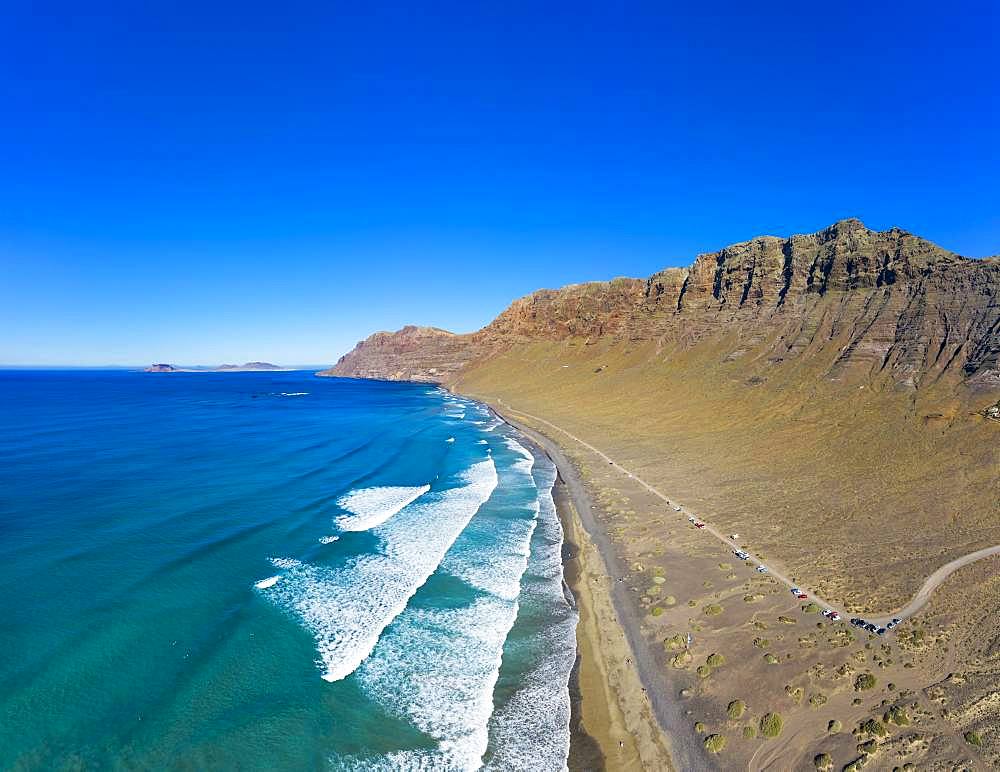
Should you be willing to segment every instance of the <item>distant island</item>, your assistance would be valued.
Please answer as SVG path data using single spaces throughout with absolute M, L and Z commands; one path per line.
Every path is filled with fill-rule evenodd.
M 289 369 L 265 362 L 248 362 L 242 365 L 230 364 L 224 364 L 214 367 L 181 367 L 166 363 L 155 363 L 144 369 L 144 372 L 155 373 L 184 372 L 244 372 L 267 371 L 285 371 Z

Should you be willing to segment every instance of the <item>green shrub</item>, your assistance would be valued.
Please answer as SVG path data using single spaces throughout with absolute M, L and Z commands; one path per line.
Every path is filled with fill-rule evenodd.
M 870 673 L 861 673 L 856 679 L 854 683 L 854 688 L 856 691 L 869 690 L 873 688 L 876 684 L 876 678 Z
M 966 742 L 977 747 L 982 747 L 982 740 L 981 735 L 977 732 L 973 731 L 969 731 L 964 734 L 964 738 Z
M 704 740 L 704 745 L 705 749 L 712 753 L 720 753 L 725 748 L 726 742 L 726 738 L 724 735 L 716 734 L 710 734 Z
M 842 729 L 842 721 L 835 719 L 828 721 L 827 729 L 828 733 L 834 734 L 839 733 Z
M 802 606 L 802 611 L 806 613 L 817 613 L 822 609 L 819 605 L 814 602 L 811 602 Z
M 773 654 L 769 653 L 765 655 L 764 659 L 767 664 L 778 664 L 780 659 Z
M 785 624 L 793 624 L 791 625 L 797 624 L 796 620 L 792 618 L 783 615 L 778 617 L 778 622 Z
M 703 611 L 706 615 L 713 616 L 721 614 L 723 611 L 723 606 L 716 604 L 707 604 L 703 609 Z
M 664 612 L 664 608 L 657 606 L 652 608 L 650 612 L 651 616 L 656 617 L 661 616 Z
M 780 714 L 769 712 L 762 717 L 760 721 L 760 731 L 763 736 L 769 738 L 773 738 L 779 736 L 782 730 L 783 724 L 783 720 Z
M 876 719 L 870 718 L 860 724 L 860 728 L 861 732 L 879 737 L 885 737 L 888 733 L 883 724 Z
M 770 645 L 770 640 L 762 637 L 758 637 L 753 640 L 753 645 L 758 648 L 765 649 Z
M 730 702 L 727 707 L 727 713 L 730 719 L 739 719 L 744 715 L 746 708 L 746 704 L 741 700 L 736 699 Z
M 905 726 L 911 724 L 907 713 L 905 709 L 899 706 L 894 706 L 885 712 L 883 716 L 883 721 L 886 723 L 891 723 L 900 726 Z
M 751 739 L 755 738 L 757 733 L 756 727 L 752 725 L 748 725 L 743 728 L 742 734 L 744 738 Z
M 705 731 L 706 727 L 704 723 L 699 721 L 694 724 L 694 730 L 699 734 Z
M 675 635 L 667 638 L 663 641 L 665 648 L 671 650 L 678 650 L 685 647 L 686 641 L 684 637 L 680 634 Z
M 672 606 L 676 604 L 676 598 L 671 595 L 666 595 L 662 600 L 663 604 L 667 606 Z
M 720 667 L 725 664 L 725 659 L 722 654 L 717 653 L 713 653 L 708 656 L 706 662 L 710 667 L 715 668 Z
M 868 757 L 861 756 L 843 767 L 843 772 L 856 772 L 864 767 Z
M 707 665 L 700 665 L 696 670 L 699 677 L 704 679 L 710 676 L 713 670 Z
M 833 762 L 829 754 L 825 753 L 820 753 L 814 757 L 813 763 L 816 769 L 821 770 L 829 770 L 832 766 Z
M 872 754 L 876 749 L 877 745 L 876 741 L 872 739 L 865 742 L 859 744 L 857 747 L 858 752 L 865 754 Z
M 819 693 L 811 694 L 808 701 L 810 706 L 815 708 L 824 705 L 828 700 L 825 694 Z

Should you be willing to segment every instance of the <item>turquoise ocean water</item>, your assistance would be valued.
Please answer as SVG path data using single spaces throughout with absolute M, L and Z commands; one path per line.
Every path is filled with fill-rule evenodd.
M 148 374 L 118 371 L 85 372 L 3 371 L 0 382 L 0 769 L 564 769 L 569 739 L 568 677 L 575 657 L 576 612 L 562 582 L 562 535 L 550 494 L 556 470 L 481 406 L 427 386 L 317 378 L 308 373 Z

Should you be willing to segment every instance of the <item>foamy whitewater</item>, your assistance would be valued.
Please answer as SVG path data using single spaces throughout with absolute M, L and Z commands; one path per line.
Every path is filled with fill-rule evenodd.
M 325 681 L 336 681 L 350 675 L 372 651 L 385 627 L 406 608 L 407 602 L 432 574 L 453 542 L 497 486 L 497 474 L 492 458 L 474 464 L 456 477 L 452 486 L 432 495 L 404 512 L 402 507 L 392 524 L 377 528 L 376 533 L 382 540 L 382 552 L 350 558 L 342 567 L 332 568 L 292 562 L 282 581 L 263 588 L 274 602 L 295 613 L 316 638 Z M 382 509 L 371 520 L 387 519 Z M 411 501 L 422 494 L 411 491 L 408 495 Z
M 381 524 L 426 492 L 430 490 L 430 485 L 413 487 L 397 486 L 387 486 L 355 490 L 337 500 L 338 505 L 352 514 L 336 518 L 335 523 L 343 531 L 358 531 L 370 529 Z
M 0 659 L 0 768 L 124 767 L 379 770 L 565 770 L 569 744 L 569 675 L 575 659 L 576 611 L 562 576 L 562 533 L 551 495 L 556 472 L 549 460 L 481 404 L 426 386 L 315 378 L 311 373 L 181 373 L 0 373 L 0 399 L 18 409 L 0 413 L 0 485 L 11 508 L 0 549 L 5 649 L 18 655 Z

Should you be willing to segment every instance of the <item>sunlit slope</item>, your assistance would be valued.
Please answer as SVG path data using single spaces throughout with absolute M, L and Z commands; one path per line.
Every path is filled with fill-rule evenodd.
M 747 538 L 747 542 L 824 596 L 860 606 L 901 604 L 937 566 L 954 557 L 1000 541 L 1000 421 L 988 417 L 1000 394 L 1000 262 L 965 258 L 898 228 L 875 232 L 856 220 L 843 220 L 815 233 L 786 237 L 763 236 L 696 257 L 689 268 L 667 268 L 646 279 L 619 279 L 538 291 L 515 301 L 484 329 L 463 336 L 419 326 L 371 336 L 342 358 L 327 375 L 433 381 L 532 413 L 569 430 L 622 461 L 658 487 Z
M 987 544 L 1000 544 L 998 427 L 943 388 L 902 394 L 895 387 L 862 384 L 849 390 L 823 376 L 836 352 L 777 368 L 757 360 L 753 348 L 736 360 L 727 360 L 738 340 L 725 336 L 692 348 L 624 345 L 605 340 L 589 346 L 578 340 L 523 344 L 470 366 L 453 385 L 462 392 L 506 403 L 552 421 L 606 451 L 658 487 L 741 535 L 758 550 L 781 561 L 800 581 L 822 594 L 865 606 L 871 599 L 882 609 L 910 595 L 935 565 Z

